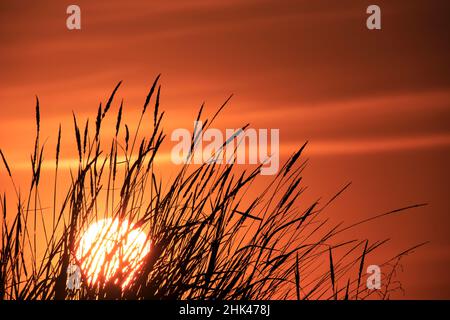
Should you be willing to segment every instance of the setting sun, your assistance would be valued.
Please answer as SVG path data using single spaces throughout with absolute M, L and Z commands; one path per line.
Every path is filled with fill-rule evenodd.
M 81 268 L 86 275 L 87 279 L 89 285 L 94 285 L 101 277 L 106 281 L 114 280 L 115 284 L 119 285 L 124 289 L 129 285 L 139 267 L 141 266 L 143 259 L 150 251 L 150 242 L 143 231 L 139 228 L 135 226 L 127 220 L 120 221 L 116 219 L 107 218 L 93 223 L 90 225 L 81 238 L 77 251 L 77 258 L 81 263 Z

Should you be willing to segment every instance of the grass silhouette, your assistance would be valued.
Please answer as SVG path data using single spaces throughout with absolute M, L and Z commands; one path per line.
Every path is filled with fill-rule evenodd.
M 172 181 L 164 181 L 155 174 L 155 159 L 165 138 L 162 128 L 164 112 L 160 111 L 160 88 L 158 75 L 146 97 L 139 120 L 133 132 L 122 121 L 123 101 L 116 112 L 114 138 L 109 146 L 103 141 L 102 124 L 109 115 L 120 81 L 103 107 L 100 103 L 94 126 L 81 126 L 73 114 L 74 135 L 77 147 L 78 167 L 71 175 L 70 188 L 61 190 L 58 184 L 62 131 L 59 127 L 56 149 L 52 215 L 45 218 L 40 202 L 41 174 L 44 152 L 40 137 L 40 105 L 36 97 L 36 141 L 31 159 L 32 171 L 31 183 L 25 196 L 18 190 L 4 152 L 0 151 L 3 163 L 17 195 L 12 206 L 6 194 L 0 195 L 1 208 L 0 299 L 296 299 L 366 299 L 372 296 L 387 299 L 392 291 L 400 288 L 393 278 L 401 258 L 417 247 L 404 251 L 381 266 L 386 272 L 382 290 L 368 291 L 364 279 L 366 257 L 387 241 L 353 240 L 348 230 L 373 219 L 392 214 L 420 205 L 395 210 L 348 226 L 334 225 L 320 218 L 323 211 L 347 186 L 322 207 L 316 201 L 300 211 L 298 204 L 304 190 L 301 186 L 302 172 L 306 165 L 301 156 L 306 144 L 293 153 L 261 193 L 253 197 L 247 190 L 254 184 L 260 168 L 238 173 L 234 164 L 222 165 L 212 163 L 195 166 L 187 164 L 180 167 Z M 82 234 L 91 223 L 105 217 L 105 211 L 110 218 L 129 221 L 146 232 L 151 248 L 127 288 L 121 287 L 129 267 L 120 250 L 120 239 L 114 239 L 116 243 L 106 260 L 119 253 L 120 266 L 112 276 L 106 276 L 108 265 L 98 266 L 100 277 L 91 285 L 87 280 L 88 275 L 81 269 L 82 286 L 76 291 L 66 289 L 67 268 L 73 263 L 81 266 L 82 262 L 75 254 Z M 143 121 L 149 117 L 153 127 L 152 133 L 141 138 L 140 129 Z M 225 105 L 210 120 L 203 119 L 204 131 L 211 125 Z M 39 254 L 38 243 L 41 238 L 45 238 L 44 252 Z M 334 239 L 343 234 L 349 239 L 342 242 Z M 201 108 L 197 120 L 203 118 Z M 195 149 L 193 136 L 191 150 Z

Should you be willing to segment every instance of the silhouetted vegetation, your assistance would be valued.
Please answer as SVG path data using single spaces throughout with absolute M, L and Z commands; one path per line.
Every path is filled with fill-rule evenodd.
M 387 241 L 352 240 L 350 229 L 371 219 L 349 225 L 332 225 L 320 216 L 333 199 L 323 205 L 316 201 L 300 209 L 302 193 L 302 172 L 306 165 L 301 156 L 306 144 L 293 153 L 262 192 L 256 196 L 247 192 L 257 180 L 259 167 L 244 171 L 237 170 L 235 165 L 206 164 L 195 166 L 181 165 L 170 181 L 155 172 L 155 160 L 165 138 L 162 127 L 164 112 L 160 111 L 160 88 L 157 76 L 145 100 L 139 122 L 133 129 L 122 122 L 123 104 L 118 105 L 114 138 L 109 146 L 102 139 L 103 121 L 112 113 L 114 98 L 121 83 L 116 86 L 106 103 L 99 106 L 95 124 L 80 124 L 73 114 L 74 135 L 77 147 L 78 167 L 71 175 L 71 185 L 66 191 L 58 185 L 62 131 L 60 126 L 57 137 L 54 184 L 45 190 L 53 190 L 52 214 L 44 217 L 40 194 L 44 148 L 40 136 L 41 122 L 39 101 L 36 97 L 36 141 L 31 159 L 32 171 L 31 184 L 24 195 L 16 186 L 5 154 L 1 152 L 3 164 L 16 192 L 16 199 L 12 201 L 4 194 L 0 196 L 2 215 L 0 285 L 0 299 L 365 299 L 371 295 L 388 299 L 391 291 L 400 287 L 393 279 L 379 291 L 368 291 L 364 279 L 366 257 Z M 122 290 L 124 264 L 112 278 L 101 277 L 92 285 L 88 285 L 83 269 L 81 290 L 69 291 L 66 287 L 67 269 L 71 263 L 81 264 L 75 253 L 82 233 L 92 222 L 105 216 L 132 221 L 146 232 L 151 243 L 151 250 L 129 286 Z M 412 250 L 407 250 L 384 264 L 392 276 L 401 257 Z M 142 121 L 152 121 L 152 133 L 142 137 L 140 130 Z M 203 119 L 202 108 L 198 115 L 207 130 L 223 107 L 210 119 Z M 373 219 L 408 209 L 404 208 L 379 215 Z M 342 234 L 346 235 L 347 241 L 336 241 Z M 45 249 L 42 254 L 37 248 L 43 244 Z M 37 243 L 44 238 L 45 244 Z

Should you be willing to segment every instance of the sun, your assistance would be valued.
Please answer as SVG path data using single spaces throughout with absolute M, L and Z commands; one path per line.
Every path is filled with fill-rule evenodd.
M 76 256 L 85 275 L 89 285 L 95 285 L 101 278 L 105 281 L 112 281 L 124 289 L 129 286 L 137 271 L 142 265 L 144 257 L 150 252 L 150 242 L 145 233 L 127 220 L 123 220 L 108 218 L 97 221 L 91 224 L 83 234 L 81 238 L 76 252 Z

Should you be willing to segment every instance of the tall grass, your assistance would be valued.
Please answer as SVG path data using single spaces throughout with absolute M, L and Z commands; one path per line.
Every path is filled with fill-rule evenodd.
M 335 198 L 324 205 L 314 202 L 301 209 L 299 204 L 303 193 L 302 176 L 306 163 L 301 156 L 306 144 L 293 153 L 266 187 L 257 195 L 248 191 L 257 181 L 260 167 L 241 172 L 233 164 L 221 165 L 212 163 L 196 166 L 182 165 L 171 180 L 157 174 L 155 159 L 165 138 L 162 127 L 164 112 L 160 111 L 160 88 L 158 76 L 151 87 L 143 105 L 139 121 L 134 129 L 123 123 L 123 100 L 115 114 L 114 138 L 108 146 L 104 141 L 102 131 L 105 118 L 110 115 L 115 96 L 120 86 L 120 81 L 104 105 L 100 104 L 95 122 L 82 124 L 73 114 L 74 139 L 77 147 L 78 167 L 71 175 L 71 184 L 66 190 L 58 185 L 62 131 L 59 127 L 55 151 L 54 182 L 45 189 L 53 192 L 52 215 L 45 214 L 40 198 L 42 167 L 45 152 L 40 137 L 40 105 L 36 97 L 36 140 L 31 162 L 33 175 L 25 196 L 16 185 L 5 154 L 0 150 L 2 161 L 15 191 L 14 201 L 4 193 L 0 197 L 1 206 L 0 299 L 366 299 L 370 297 L 389 298 L 390 292 L 399 288 L 393 277 L 401 258 L 417 247 L 411 248 L 387 261 L 382 267 L 388 273 L 380 291 L 367 290 L 364 279 L 366 257 L 387 241 L 353 240 L 350 230 L 362 223 L 414 207 L 402 208 L 348 226 L 331 224 L 327 219 L 321 219 L 321 214 Z M 129 220 L 145 231 L 152 248 L 128 287 L 122 289 L 123 271 L 127 269 L 126 261 L 121 258 L 119 270 L 111 277 L 105 277 L 106 268 L 102 266 L 101 275 L 93 285 L 86 280 L 88 276 L 83 269 L 81 290 L 68 290 L 66 286 L 67 270 L 70 264 L 82 264 L 76 254 L 82 234 L 91 223 L 106 216 L 120 221 Z M 140 131 L 142 121 L 152 121 L 152 131 L 144 136 Z M 205 131 L 213 122 L 225 105 L 210 120 L 203 119 Z M 197 119 L 204 118 L 201 108 Z M 337 241 L 344 235 L 347 241 Z M 121 249 L 117 245 L 111 254 Z

